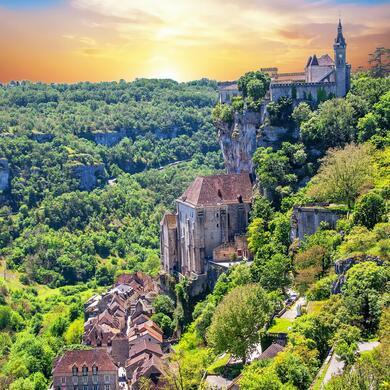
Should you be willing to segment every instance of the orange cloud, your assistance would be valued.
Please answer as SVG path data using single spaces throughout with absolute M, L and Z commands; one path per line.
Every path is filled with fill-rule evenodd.
M 0 63 L 0 80 L 4 82 L 14 79 L 26 79 L 48 81 L 62 81 L 130 79 L 137 77 L 172 77 L 184 80 L 206 77 L 223 80 L 236 78 L 245 71 L 263 66 L 277 66 L 283 71 L 302 70 L 308 56 L 314 53 L 332 53 L 332 46 L 336 31 L 338 8 L 342 11 L 345 34 L 348 45 L 348 57 L 353 66 L 366 65 L 368 54 L 378 46 L 390 46 L 390 30 L 388 24 L 390 17 L 390 5 L 360 5 L 349 3 L 338 5 L 328 0 L 314 2 L 305 0 L 169 0 L 69 0 L 65 5 L 38 10 L 11 10 L 0 7 L 0 47 L 3 54 Z

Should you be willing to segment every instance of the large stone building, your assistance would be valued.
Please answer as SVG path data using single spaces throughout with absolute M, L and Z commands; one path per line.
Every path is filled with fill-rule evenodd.
M 118 390 L 118 368 L 113 362 L 106 350 L 102 349 L 92 349 L 90 350 L 81 350 L 67 351 L 56 361 L 53 370 L 53 390 Z
M 246 253 L 238 237 L 245 234 L 249 219 L 252 195 L 252 183 L 249 173 L 227 174 L 198 177 L 193 182 L 176 202 L 177 210 L 175 214 L 166 213 L 160 223 L 161 257 L 162 268 L 169 273 L 177 273 L 191 277 L 195 277 L 207 273 L 209 262 L 213 260 L 213 253 L 216 253 L 215 249 L 225 244 L 234 243 L 229 247 L 238 251 L 230 257 L 238 258 L 243 257 Z
M 336 38 L 333 45 L 334 53 L 334 60 L 327 54 L 317 57 L 317 55 L 310 56 L 307 62 L 303 72 L 287 73 L 279 73 L 277 68 L 261 68 L 260 70 L 268 74 L 271 78 L 270 93 L 268 97 L 271 101 L 276 101 L 283 96 L 287 96 L 297 100 L 317 101 L 321 97 L 327 97 L 331 96 L 340 97 L 344 97 L 350 88 L 350 76 L 351 68 L 346 59 L 346 43 L 343 33 L 341 21 L 339 21 Z M 232 98 L 240 94 L 236 82 L 229 82 L 220 85 L 219 94 L 219 99 L 220 103 L 230 103 Z

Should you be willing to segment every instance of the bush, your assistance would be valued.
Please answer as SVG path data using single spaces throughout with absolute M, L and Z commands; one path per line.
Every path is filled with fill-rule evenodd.
M 321 279 L 312 285 L 307 293 L 307 299 L 313 301 L 325 300 L 329 298 L 331 294 L 331 288 L 333 284 L 337 279 L 337 275 L 330 275 L 332 276 L 325 277 Z
M 386 211 L 386 204 L 383 198 L 379 195 L 375 193 L 371 192 L 362 196 L 357 202 L 354 209 L 353 219 L 356 224 L 359 224 L 371 229 L 378 223 L 381 221 Z

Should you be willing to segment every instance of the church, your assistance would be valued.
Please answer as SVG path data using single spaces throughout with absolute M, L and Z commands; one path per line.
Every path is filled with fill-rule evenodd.
M 333 60 L 328 54 L 318 56 L 315 54 L 309 57 L 307 61 L 303 72 L 287 73 L 279 73 L 277 67 L 269 68 L 261 68 L 260 71 L 268 74 L 271 79 L 270 90 L 267 96 L 268 100 L 275 101 L 282 97 L 289 97 L 295 100 L 304 100 L 316 102 L 324 97 L 344 97 L 347 93 L 350 87 L 350 80 L 351 66 L 347 63 L 346 52 L 347 45 L 343 33 L 343 28 L 340 19 L 339 21 L 336 37 L 333 44 L 334 54 Z M 232 97 L 241 95 L 236 81 L 221 84 L 219 90 L 219 102 L 230 104 Z

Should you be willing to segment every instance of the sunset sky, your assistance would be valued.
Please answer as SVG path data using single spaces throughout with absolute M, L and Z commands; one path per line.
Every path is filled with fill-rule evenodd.
M 171 78 L 182 81 L 206 77 L 219 80 L 235 79 L 246 71 L 276 65 L 281 71 L 302 71 L 308 56 L 313 53 L 334 55 L 332 46 L 340 13 L 342 18 L 346 40 L 348 60 L 354 68 L 367 63 L 368 54 L 379 46 L 390 46 L 390 1 L 302 0 L 0 0 L 0 82 L 22 79 L 50 82 L 71 82 L 87 80 L 93 81 L 126 79 L 131 80 L 137 77 Z

